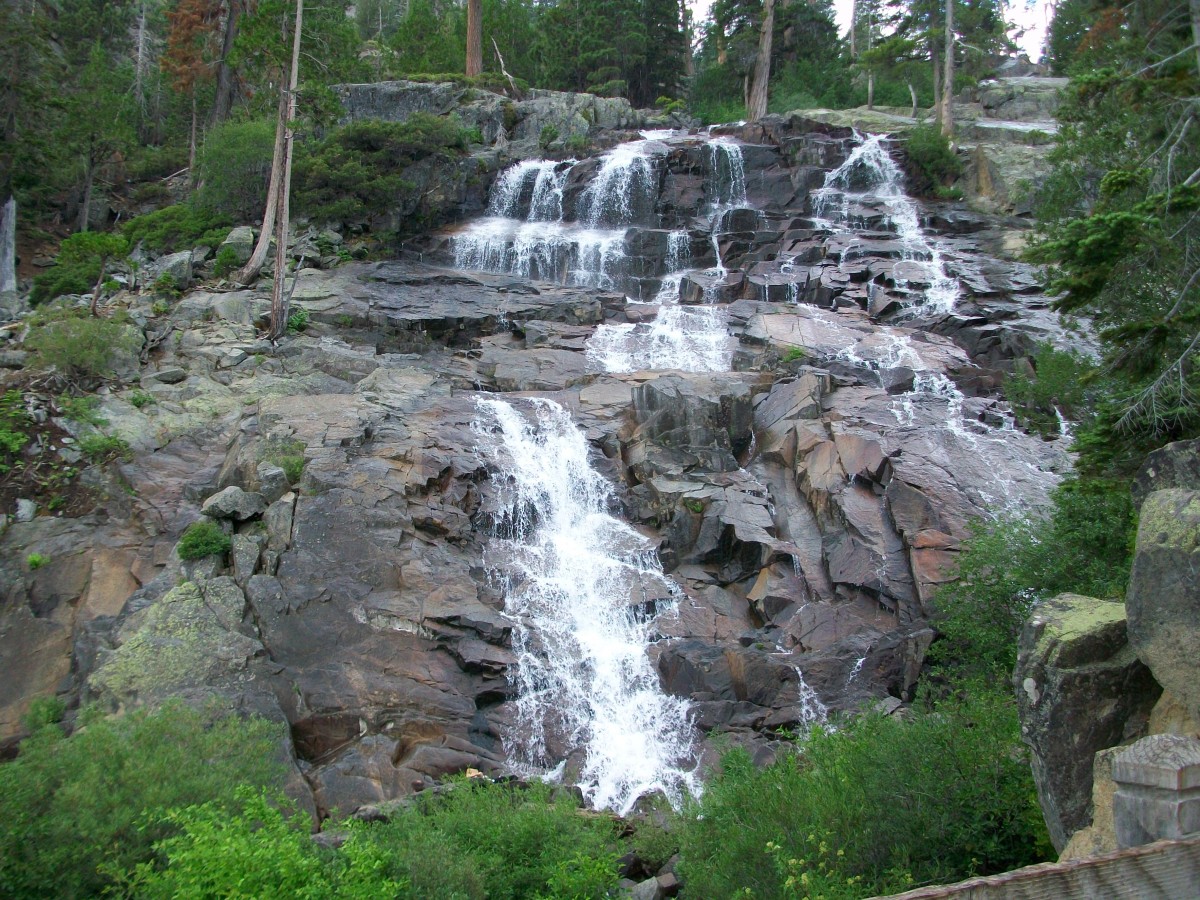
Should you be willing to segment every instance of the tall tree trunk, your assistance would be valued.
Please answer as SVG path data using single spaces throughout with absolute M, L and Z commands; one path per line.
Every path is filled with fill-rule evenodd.
M 747 109 L 748 120 L 755 121 L 766 115 L 768 102 L 768 87 L 771 65 L 771 56 L 773 36 L 775 0 L 765 0 L 764 15 L 760 37 L 758 53 L 755 63 L 753 81 L 749 94 Z
M 1193 38 L 1193 42 L 1196 46 L 1196 57 L 1198 74 L 1200 71 L 1200 0 L 1190 0 L 1190 12 Z
M 942 72 L 941 57 L 934 41 L 930 39 L 930 57 L 932 61 L 933 73 L 933 112 L 935 121 L 940 127 L 941 119 L 941 76 Z
M 197 137 L 197 102 L 195 92 L 195 86 L 193 83 L 191 94 L 191 123 L 189 143 L 189 178 L 192 184 L 195 184 L 196 178 L 195 165 L 196 159 Z
M 856 34 L 857 28 L 857 0 L 852 0 L 851 4 L 849 42 L 851 59 L 856 59 L 858 55 L 857 48 L 857 38 Z
M 874 107 L 875 74 L 874 69 L 868 71 L 867 94 L 867 108 L 872 111 Z
M 691 78 L 695 76 L 695 61 L 693 52 L 694 32 L 694 23 L 690 7 L 686 4 L 681 4 L 683 28 L 686 44 L 686 52 L 684 58 L 684 71 L 685 77 Z
M 146 111 L 146 100 L 144 90 L 144 75 L 147 61 L 146 42 L 146 0 L 140 0 L 136 40 L 135 81 L 134 95 L 139 111 L 144 115 Z
M 917 115 L 918 101 L 917 93 L 911 80 L 906 82 L 911 98 L 911 117 L 915 120 Z
M 479 76 L 482 72 L 482 53 L 481 0 L 467 0 L 466 66 L 465 74 L 469 77 Z
M 90 154 L 85 162 L 85 178 L 80 212 L 76 231 L 85 232 L 89 230 L 90 209 L 95 177 L 95 163 Z
M 291 66 L 289 80 L 287 117 L 282 176 L 279 181 L 276 223 L 276 260 L 273 283 L 270 339 L 274 341 L 283 336 L 287 328 L 289 297 L 284 294 L 287 257 L 287 239 L 290 209 L 289 200 L 293 141 L 294 134 L 293 127 L 296 113 L 299 58 L 302 28 L 303 0 L 297 0 Z
M 227 118 L 232 108 L 235 89 L 235 81 L 233 69 L 228 62 L 238 32 L 239 20 L 242 10 L 242 0 L 230 0 L 223 34 L 221 54 L 217 67 L 214 103 L 210 118 L 210 125 L 219 124 Z
M 234 274 L 233 280 L 240 284 L 246 285 L 255 279 L 260 271 L 268 253 L 272 234 L 276 220 L 280 178 L 283 168 L 285 138 L 287 126 L 288 98 L 287 91 L 281 88 L 277 117 L 277 125 L 267 199 L 261 231 L 251 256 L 244 266 Z
M 15 247 L 17 207 L 15 197 L 10 194 L 4 204 L 0 209 L 0 294 L 17 290 L 17 283 L 15 267 Z
M 952 104 L 953 96 L 954 68 L 954 21 L 953 16 L 955 0 L 946 0 L 945 64 L 942 87 L 942 110 L 941 123 L 942 133 L 949 138 L 953 138 L 954 130 L 954 124 Z

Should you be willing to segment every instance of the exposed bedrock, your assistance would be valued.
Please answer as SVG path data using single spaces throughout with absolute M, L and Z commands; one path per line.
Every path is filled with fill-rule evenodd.
M 158 343 L 139 379 L 104 396 L 101 413 L 134 450 L 98 487 L 90 516 L 14 522 L 0 536 L 0 740 L 12 743 L 31 699 L 52 694 L 116 709 L 178 695 L 287 722 L 296 793 L 326 813 L 419 791 L 451 771 L 503 772 L 513 723 L 513 620 L 504 614 L 505 587 L 484 561 L 498 523 L 518 520 L 489 446 L 497 427 L 477 399 L 502 393 L 520 410 L 535 396 L 564 405 L 591 445 L 592 465 L 615 487 L 613 509 L 652 541 L 678 595 L 630 599 L 637 615 L 657 615 L 650 653 L 663 688 L 692 702 L 696 726 L 767 751 L 773 730 L 810 722 L 817 704 L 846 711 L 910 698 L 933 634 L 926 621 L 972 518 L 1040 505 L 1068 461 L 1062 446 L 1020 433 L 997 394 L 997 375 L 1039 340 L 1061 335 L 1028 269 L 983 252 L 995 223 L 950 206 L 920 211 L 927 239 L 960 289 L 951 311 L 912 308 L 930 276 L 900 249 L 886 203 L 861 197 L 846 205 L 864 225 L 853 239 L 813 215 L 813 194 L 855 146 L 849 131 L 775 116 L 756 126 L 653 142 L 652 196 L 614 243 L 632 263 L 594 281 L 451 269 L 453 233 L 424 239 L 427 262 L 356 263 L 299 273 L 292 303 L 310 314 L 312 326 L 272 349 L 255 331 L 270 303 L 264 290 L 188 293 L 165 321 L 134 311 L 178 336 Z M 645 362 L 612 371 L 594 345 L 600 334 L 672 343 L 661 309 L 718 323 L 704 372 Z M 183 529 L 204 514 L 232 534 L 230 555 L 183 563 L 173 550 Z M 578 206 L 602 163 L 593 163 L 563 199 Z M 730 172 L 730 141 L 745 163 L 744 200 Z M 21 563 L 35 551 L 50 560 L 35 571 Z M 130 403 L 133 386 L 156 402 Z

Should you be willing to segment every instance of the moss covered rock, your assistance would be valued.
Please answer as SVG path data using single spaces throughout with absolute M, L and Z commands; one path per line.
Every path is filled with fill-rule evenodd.
M 1055 848 L 1061 852 L 1073 834 L 1092 823 L 1093 758 L 1096 752 L 1139 736 L 1161 690 L 1128 644 L 1124 604 L 1066 593 L 1038 606 L 1022 631 L 1014 679 L 1023 739 L 1033 750 L 1033 770 L 1042 809 Z

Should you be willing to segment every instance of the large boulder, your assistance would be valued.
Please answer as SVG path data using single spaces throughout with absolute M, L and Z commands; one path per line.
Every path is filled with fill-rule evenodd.
M 1018 660 L 1014 676 L 1023 739 L 1033 750 L 1033 771 L 1043 812 L 1054 847 L 1061 852 L 1073 834 L 1092 823 L 1093 759 L 1096 752 L 1138 736 L 1160 691 L 1149 672 L 1128 645 L 1124 604 L 1066 593 L 1041 604 L 1027 622 L 1020 637 Z
M 1173 488 L 1192 490 L 1200 490 L 1200 439 L 1170 443 L 1149 454 L 1134 477 L 1132 492 L 1135 507 L 1140 507 L 1152 492 Z
M 1153 672 L 1155 680 L 1179 699 L 1187 708 L 1193 720 L 1200 719 L 1200 680 L 1197 676 L 1196 650 L 1200 643 L 1200 582 L 1196 575 L 1197 561 L 1200 557 L 1200 492 L 1174 488 L 1151 493 L 1142 506 L 1133 566 L 1126 602 L 1129 615 L 1129 638 L 1138 656 Z

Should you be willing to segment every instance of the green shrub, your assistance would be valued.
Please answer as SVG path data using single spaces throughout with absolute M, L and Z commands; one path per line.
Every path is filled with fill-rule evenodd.
M 37 570 L 49 562 L 49 557 L 39 553 L 34 552 L 27 555 L 26 560 L 27 567 L 32 571 Z
M 1059 350 L 1047 342 L 1036 349 L 1031 362 L 1035 373 L 1032 378 L 1024 374 L 1015 374 L 1006 379 L 1004 389 L 1021 424 L 1049 438 L 1057 437 L 1060 433 L 1059 411 L 1070 420 L 1085 415 L 1093 400 L 1089 386 L 1098 367 L 1093 361 L 1076 352 Z
M 779 845 L 783 860 L 807 860 L 807 867 L 832 885 L 860 876 L 862 883 L 849 897 L 903 890 L 912 883 L 955 881 L 970 875 L 1003 871 L 1044 859 L 1049 848 L 1029 766 L 1020 739 L 1014 704 L 1009 696 L 983 694 L 964 700 L 945 701 L 933 709 L 915 709 L 907 720 L 869 714 L 835 732 L 814 731 L 797 750 L 765 768 L 756 768 L 745 750 L 730 751 L 722 760 L 722 772 L 710 781 L 702 799 L 685 811 L 681 833 L 681 870 L 690 897 L 731 897 L 746 889 L 756 898 L 789 897 L 786 881 L 776 870 L 768 843 Z M 813 854 L 813 838 L 829 847 L 829 855 Z
M 18 758 L 0 766 L 0 895 L 15 900 L 26 898 L 97 896 L 114 886 L 110 871 L 125 871 L 151 858 L 151 846 L 175 831 L 175 826 L 161 820 L 168 810 L 190 804 L 212 803 L 221 808 L 231 808 L 237 784 L 280 785 L 283 767 L 277 762 L 278 727 L 262 720 L 220 719 L 214 722 L 199 712 L 172 703 L 156 712 L 136 710 L 117 718 L 87 719 L 87 726 L 68 738 L 58 726 L 43 720 L 21 745 Z
M 1122 597 L 1128 578 L 1135 522 L 1127 484 L 1071 477 L 1054 490 L 1052 510 L 1046 518 L 1014 518 L 976 525 L 960 556 L 956 581 L 944 585 L 937 593 L 935 623 L 942 637 L 933 646 L 930 657 L 951 679 L 999 678 L 1007 681 L 1015 664 L 1019 633 L 1036 601 L 1067 591 L 1101 597 Z
M 520 787 L 465 779 L 444 795 L 427 799 L 384 824 L 371 827 L 368 834 L 390 861 L 384 872 L 392 878 L 410 883 L 413 898 L 483 897 L 496 898 L 573 897 L 586 898 L 610 896 L 617 883 L 614 824 L 608 819 L 579 816 L 575 803 L 564 793 L 554 796 L 551 787 L 540 783 Z M 439 859 L 441 866 L 429 867 L 429 859 Z
M 31 439 L 27 429 L 32 428 L 32 421 L 25 409 L 23 393 L 16 390 L 7 390 L 0 398 L 0 475 L 6 474 L 19 464 L 21 452 Z
M 135 408 L 140 409 L 156 403 L 155 398 L 150 394 L 142 390 L 134 390 L 129 397 L 129 401 Z
M 120 235 L 100 232 L 80 232 L 65 239 L 61 244 L 56 265 L 47 272 L 35 276 L 31 300 L 35 305 L 65 294 L 82 294 L 92 292 L 108 262 L 122 259 L 128 254 L 129 246 L 125 238 Z
M 34 366 L 42 368 L 54 368 L 70 378 L 105 379 L 113 377 L 120 356 L 135 353 L 140 347 L 142 337 L 133 330 L 111 320 L 76 314 L 70 311 L 63 317 L 53 319 L 34 329 L 24 344 L 34 355 Z
M 559 139 L 559 131 L 555 126 L 547 124 L 540 130 L 538 143 L 540 148 L 545 149 Z
M 295 205 L 298 211 L 320 222 L 356 222 L 397 209 L 420 207 L 421 199 L 414 184 L 405 179 L 402 173 L 414 163 L 430 158 L 451 159 L 465 152 L 467 133 L 455 119 L 417 112 L 402 124 L 370 120 L 353 123 L 335 131 L 321 142 L 301 147 L 295 163 Z
M 98 396 L 88 394 L 77 396 L 62 394 L 55 401 L 61 415 L 71 421 L 81 424 L 96 427 L 107 425 L 108 421 L 99 414 L 100 401 Z
M 159 297 L 173 300 L 178 299 L 181 295 L 178 283 L 173 275 L 168 272 L 162 272 L 155 280 L 152 286 L 153 293 Z
M 924 195 L 932 193 L 939 187 L 946 187 L 962 174 L 962 163 L 950 145 L 949 141 L 936 124 L 919 125 L 907 134 L 905 145 L 910 177 L 910 189 L 915 193 Z
M 273 120 L 262 119 L 246 121 L 227 121 L 209 131 L 197 155 L 196 167 L 202 187 L 196 194 L 195 202 L 196 208 L 237 221 L 261 220 L 265 207 L 272 161 L 276 126 Z
M 131 451 L 129 444 L 123 439 L 117 436 L 98 433 L 94 433 L 81 438 L 78 445 L 81 451 L 95 463 L 104 463 L 114 459 L 127 457 Z
M 305 463 L 305 457 L 306 445 L 300 440 L 272 440 L 264 446 L 260 454 L 261 461 L 280 467 L 285 472 L 290 484 L 294 486 L 299 483 Z
M 242 265 L 237 251 L 228 246 L 219 248 L 214 261 L 214 274 L 218 277 L 223 277 L 238 269 Z
M 228 215 L 215 210 L 199 208 L 189 202 L 182 202 L 132 219 L 124 225 L 123 232 L 131 245 L 142 244 L 146 249 L 165 252 L 199 246 L 217 247 L 226 237 L 232 222 Z
M 178 556 L 184 560 L 196 560 L 212 555 L 223 555 L 231 549 L 231 539 L 218 524 L 210 519 L 202 519 L 188 526 L 181 537 L 177 547 Z
M 287 331 L 290 333 L 299 333 L 305 331 L 310 323 L 310 315 L 308 311 L 302 308 L 298 308 L 288 316 Z

